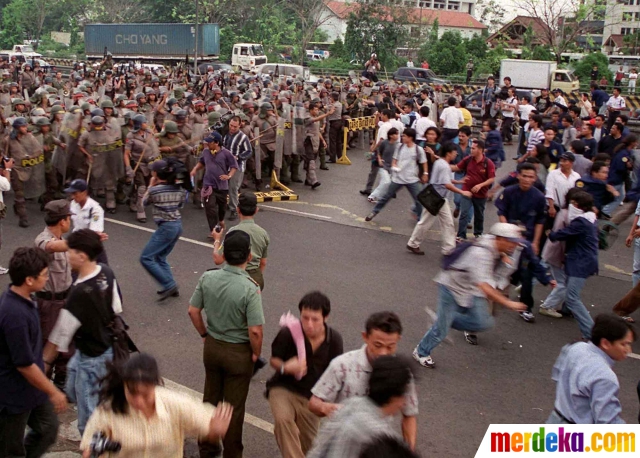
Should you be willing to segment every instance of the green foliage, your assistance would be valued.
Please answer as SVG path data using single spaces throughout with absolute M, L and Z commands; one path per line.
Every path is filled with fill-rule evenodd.
M 437 74 L 448 75 L 462 72 L 468 60 L 465 44 L 460 33 L 456 32 L 446 31 L 437 42 L 430 45 L 426 51 L 426 57 L 431 69 Z
M 504 59 L 511 57 L 504 49 L 502 46 L 496 46 L 496 47 L 488 51 L 483 60 L 476 64 L 475 68 L 475 72 L 477 75 L 482 74 L 490 74 L 495 76 L 499 73 L 501 61 Z
M 364 63 L 369 59 L 371 53 L 376 53 L 382 67 L 395 68 L 397 62 L 396 49 L 405 43 L 408 35 L 407 30 L 402 24 L 406 22 L 404 17 L 400 17 L 398 9 L 389 8 L 387 3 L 380 0 L 369 1 L 359 1 L 359 7 L 356 12 L 351 13 L 347 22 L 347 30 L 345 36 L 345 46 L 352 59 L 356 59 Z
M 486 54 L 488 50 L 488 46 L 486 41 L 486 37 L 478 34 L 469 39 L 465 38 L 463 41 L 465 48 L 466 53 L 468 57 L 473 58 L 474 62 L 477 62 L 485 58 Z
M 608 57 L 600 52 L 595 52 L 587 55 L 576 64 L 574 68 L 574 73 L 579 79 L 583 83 L 590 81 L 590 74 L 594 65 L 597 65 L 600 77 L 601 78 L 604 76 L 609 81 L 613 81 L 613 75 L 608 66 Z
M 309 62 L 309 66 L 312 70 L 314 74 L 323 75 L 322 69 L 340 70 L 344 71 L 355 70 L 359 70 L 361 66 L 355 66 L 348 61 L 342 58 L 332 57 L 323 60 L 317 61 L 313 61 Z
M 341 60 L 346 60 L 348 63 L 349 56 L 347 51 L 342 40 L 339 38 L 334 41 L 334 42 L 329 49 L 330 54 L 330 58 L 333 58 Z

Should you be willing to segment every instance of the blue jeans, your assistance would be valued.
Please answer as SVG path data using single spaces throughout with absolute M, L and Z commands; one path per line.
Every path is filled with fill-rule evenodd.
M 640 281 L 640 239 L 634 239 L 634 249 L 633 266 L 632 279 L 634 288 Z
M 78 428 L 81 436 L 83 435 L 85 427 L 91 415 L 97 406 L 99 398 L 100 380 L 106 375 L 107 371 L 106 364 L 113 359 L 113 350 L 110 348 L 101 355 L 96 357 L 91 357 L 83 355 L 78 349 L 69 362 L 67 368 L 67 378 L 65 388 L 65 392 L 71 401 L 77 404 L 78 416 Z
M 460 208 L 460 204 L 462 196 L 462 195 L 458 193 L 453 193 L 455 208 L 459 210 Z M 459 172 L 455 172 L 454 175 L 454 179 L 456 180 L 460 180 L 465 177 L 465 173 Z M 463 185 L 464 184 L 455 184 L 454 186 L 459 189 L 462 189 Z
M 625 195 L 625 190 L 624 183 L 612 186 L 618 191 L 619 195 L 616 199 L 603 207 L 602 212 L 608 215 L 612 215 L 612 214 L 618 207 L 623 200 Z
M 386 204 L 399 189 L 403 187 L 406 187 L 410 193 L 414 201 L 414 205 L 412 211 L 417 215 L 418 219 L 420 218 L 423 206 L 417 201 L 417 196 L 422 189 L 422 185 L 419 181 L 414 183 L 406 184 L 401 184 L 391 181 L 386 193 L 377 203 L 373 209 L 372 212 L 376 214 L 382 210 Z
M 546 298 L 543 304 L 541 304 L 540 308 L 550 309 L 558 311 L 566 300 L 566 275 L 561 267 L 552 266 L 551 267 L 551 272 L 553 277 L 556 281 L 557 285 Z
M 170 221 L 159 223 L 157 228 L 143 250 L 140 257 L 140 261 L 142 265 L 148 272 L 160 285 L 163 291 L 165 291 L 176 286 L 176 282 L 173 277 L 170 267 L 166 259 L 173 249 L 179 238 L 182 233 L 182 225 L 181 221 Z
M 456 302 L 455 298 L 448 288 L 439 284 L 437 320 L 432 327 L 423 337 L 418 346 L 418 354 L 421 356 L 428 356 L 439 343 L 446 338 L 450 328 L 461 331 L 478 332 L 484 331 L 490 329 L 494 324 L 494 320 L 489 312 L 487 300 L 483 297 L 474 297 L 472 307 L 462 307 Z
M 586 282 L 586 278 L 582 278 L 567 276 L 566 287 L 566 297 L 565 306 L 573 313 L 583 337 L 587 339 L 591 338 L 591 332 L 594 322 L 585 306 L 581 301 L 580 294 Z
M 462 196 L 460 205 L 461 209 L 457 236 L 465 240 L 467 236 L 467 226 L 473 217 L 474 220 L 474 228 L 473 230 L 474 236 L 478 236 L 482 235 L 484 227 L 484 212 L 487 199 L 485 198 L 469 198 Z

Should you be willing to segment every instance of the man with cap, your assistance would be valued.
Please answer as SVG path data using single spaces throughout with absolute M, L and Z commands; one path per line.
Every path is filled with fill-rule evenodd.
M 238 163 L 232 153 L 222 146 L 223 140 L 221 133 L 214 131 L 203 140 L 206 146 L 197 164 L 191 171 L 191 176 L 195 177 L 199 170 L 205 169 L 201 197 L 204 204 L 207 219 L 212 236 L 214 228 L 218 225 L 224 228 L 224 221 L 227 204 L 227 197 L 229 193 L 229 180 L 234 176 L 238 169 Z
M 426 368 L 435 368 L 435 363 L 431 356 L 432 351 L 447 335 L 451 328 L 458 330 L 473 332 L 485 331 L 494 326 L 494 320 L 489 311 L 488 300 L 498 303 L 509 309 L 519 311 L 526 310 L 526 305 L 509 299 L 493 286 L 497 284 L 508 284 L 510 276 L 517 267 L 518 263 L 513 257 L 522 236 L 520 228 L 514 224 L 500 222 L 493 225 L 489 233 L 481 237 L 475 242 L 465 242 L 461 244 L 444 257 L 441 270 L 435 280 L 439 285 L 437 318 L 431 329 L 427 332 L 413 352 L 413 358 Z
M 254 219 L 255 215 L 258 211 L 257 198 L 254 193 L 249 192 L 245 192 L 240 195 L 237 210 L 240 216 L 240 223 L 229 229 L 228 234 L 236 230 L 241 230 L 249 234 L 251 241 L 251 250 L 252 258 L 247 267 L 247 272 L 259 285 L 261 290 L 265 289 L 263 273 L 266 268 L 268 248 L 270 241 L 269 235 L 263 228 L 256 224 Z M 220 266 L 224 261 L 223 246 L 218 251 L 214 251 L 213 255 L 215 264 Z
M 42 147 L 32 134 L 28 132 L 28 124 L 26 118 L 18 117 L 13 122 L 13 130 L 9 136 L 5 154 L 16 161 L 11 178 L 11 186 L 14 191 L 14 212 L 18 215 L 20 227 L 29 227 L 26 209 L 26 199 L 40 197 L 44 191 L 45 173 L 44 162 L 45 158 Z
M 259 142 L 261 150 L 261 179 L 256 181 L 256 190 L 261 190 L 263 180 L 270 184 L 272 170 L 274 165 L 276 138 L 276 129 L 278 121 L 272 104 L 267 101 L 260 106 L 260 112 L 252 118 L 251 129 L 259 128 Z
M 69 187 L 64 190 L 72 199 L 70 204 L 71 214 L 71 220 L 73 227 L 73 232 L 83 229 L 88 229 L 92 230 L 100 235 L 103 241 L 109 238 L 104 231 L 104 211 L 100 204 L 89 196 L 88 185 L 86 181 L 82 179 L 75 179 L 70 183 Z M 97 259 L 98 263 L 108 264 L 108 258 L 104 249 Z
M 68 253 L 69 248 L 66 241 L 61 237 L 70 230 L 72 214 L 68 200 L 53 200 L 44 206 L 46 227 L 35 239 L 35 246 L 43 250 L 47 253 L 49 261 L 49 277 L 42 291 L 36 293 L 43 342 L 46 342 L 58 318 L 60 312 L 64 306 L 72 283 L 71 266 L 69 262 Z M 49 376 L 53 375 L 54 384 L 60 389 L 64 389 L 67 371 L 66 366 L 74 351 L 72 346 L 68 352 L 61 353 L 56 357 L 55 361 L 51 361 Z
M 180 132 L 176 123 L 172 121 L 166 121 L 162 130 L 158 138 L 158 144 L 160 152 L 164 158 L 170 157 L 174 157 L 176 158 L 186 165 L 193 148 L 185 142 L 179 134 Z
M 188 312 L 194 326 L 204 343 L 203 359 L 206 375 L 203 400 L 215 405 L 224 400 L 233 406 L 233 415 L 228 431 L 223 440 L 223 458 L 241 458 L 243 453 L 242 435 L 246 401 L 255 364 L 261 356 L 264 316 L 259 285 L 246 272 L 247 265 L 252 260 L 250 235 L 242 230 L 235 230 L 227 234 L 224 240 L 223 255 L 227 264 L 223 269 L 206 271 L 200 279 L 190 300 Z M 200 448 L 200 458 L 220 457 L 219 445 L 201 443 Z M 222 231 L 213 231 L 214 252 L 219 249 Z M 202 316 L 203 308 L 206 316 L 206 326 Z
M 51 130 L 51 123 L 48 118 L 42 117 L 37 120 L 35 124 L 36 128 L 34 132 L 34 137 L 42 146 L 45 158 L 44 160 L 45 174 L 45 192 L 42 197 L 42 206 L 54 199 L 59 190 L 59 185 L 57 175 L 57 170 L 53 167 L 52 158 L 55 147 L 57 146 L 63 150 L 67 147 L 65 144 L 57 138 Z
M 131 211 L 136 213 L 136 218 L 139 222 L 146 223 L 146 214 L 143 202 L 143 198 L 149 184 L 151 175 L 150 164 L 159 159 L 160 155 L 157 143 L 153 134 L 148 128 L 144 115 L 135 115 L 133 118 L 133 127 L 126 137 L 124 151 L 124 160 L 128 183 L 133 182 L 133 187 L 131 191 L 129 205 Z
M 152 175 L 148 189 L 143 198 L 144 205 L 153 205 L 153 218 L 158 227 L 141 253 L 140 262 L 147 272 L 157 281 L 161 288 L 158 292 L 160 302 L 172 296 L 177 297 L 179 293 L 178 286 L 172 274 L 171 268 L 166 259 L 173 249 L 182 233 L 182 225 L 180 209 L 183 207 L 185 199 L 185 190 L 175 183 L 177 168 L 182 167 L 182 163 L 171 157 L 167 160 L 161 159 L 152 163 L 150 168 Z

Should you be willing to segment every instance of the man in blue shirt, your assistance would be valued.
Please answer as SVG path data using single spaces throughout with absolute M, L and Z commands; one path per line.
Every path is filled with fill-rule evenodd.
M 596 317 L 589 342 L 580 342 L 564 347 L 552 370 L 552 379 L 557 382 L 554 410 L 547 420 L 546 424 L 615 424 L 626 423 L 620 418 L 621 407 L 618 395 L 620 388 L 617 377 L 612 368 L 614 361 L 623 361 L 632 350 L 632 343 L 636 337 L 635 333 L 623 318 L 610 314 L 601 314 Z
M 540 251 L 540 245 L 545 219 L 545 207 L 546 203 L 544 194 L 534 186 L 537 178 L 536 170 L 534 164 L 524 163 L 519 166 L 518 179 L 518 184 L 506 188 L 496 202 L 500 221 L 523 226 L 525 230 L 523 234 L 524 238 L 531 243 L 533 252 L 537 256 Z M 532 313 L 533 305 L 533 283 L 535 262 L 528 262 L 519 272 L 522 286 L 520 294 L 520 301 L 527 305 L 527 311 L 523 311 L 521 315 L 526 322 L 533 322 L 535 318 Z
M 12 285 L 3 293 L 0 302 L 0 456 L 18 456 L 41 457 L 56 441 L 59 423 L 54 411 L 63 411 L 67 405 L 65 394 L 58 390 L 46 376 L 43 358 L 43 342 L 36 303 L 31 299 L 31 295 L 43 289 L 48 279 L 48 256 L 42 249 L 34 248 L 17 248 L 10 261 L 9 270 Z M 29 431 L 25 438 L 25 427 L 29 425 Z
M 227 206 L 227 199 L 229 191 L 229 180 L 234 176 L 238 169 L 238 164 L 236 159 L 230 151 L 223 147 L 223 138 L 218 132 L 214 131 L 209 136 L 204 139 L 206 146 L 198 163 L 191 171 L 191 176 L 195 176 L 198 170 L 204 168 L 205 172 L 203 180 L 202 199 L 204 203 L 207 220 L 211 232 L 219 223 L 224 229 L 224 222 Z
M 592 99 L 594 103 L 596 112 L 600 113 L 600 110 L 605 103 L 609 100 L 609 95 L 603 90 L 598 87 L 597 83 L 594 82 L 590 84 L 591 90 Z

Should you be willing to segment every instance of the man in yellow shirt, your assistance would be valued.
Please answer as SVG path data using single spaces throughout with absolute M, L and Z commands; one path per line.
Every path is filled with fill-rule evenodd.
M 459 123 L 459 127 L 466 126 L 472 127 L 473 122 L 472 116 L 470 112 L 466 107 L 467 107 L 467 103 L 465 100 L 461 100 L 459 104 L 459 109 L 461 112 L 463 116 L 464 121 L 461 123 Z

